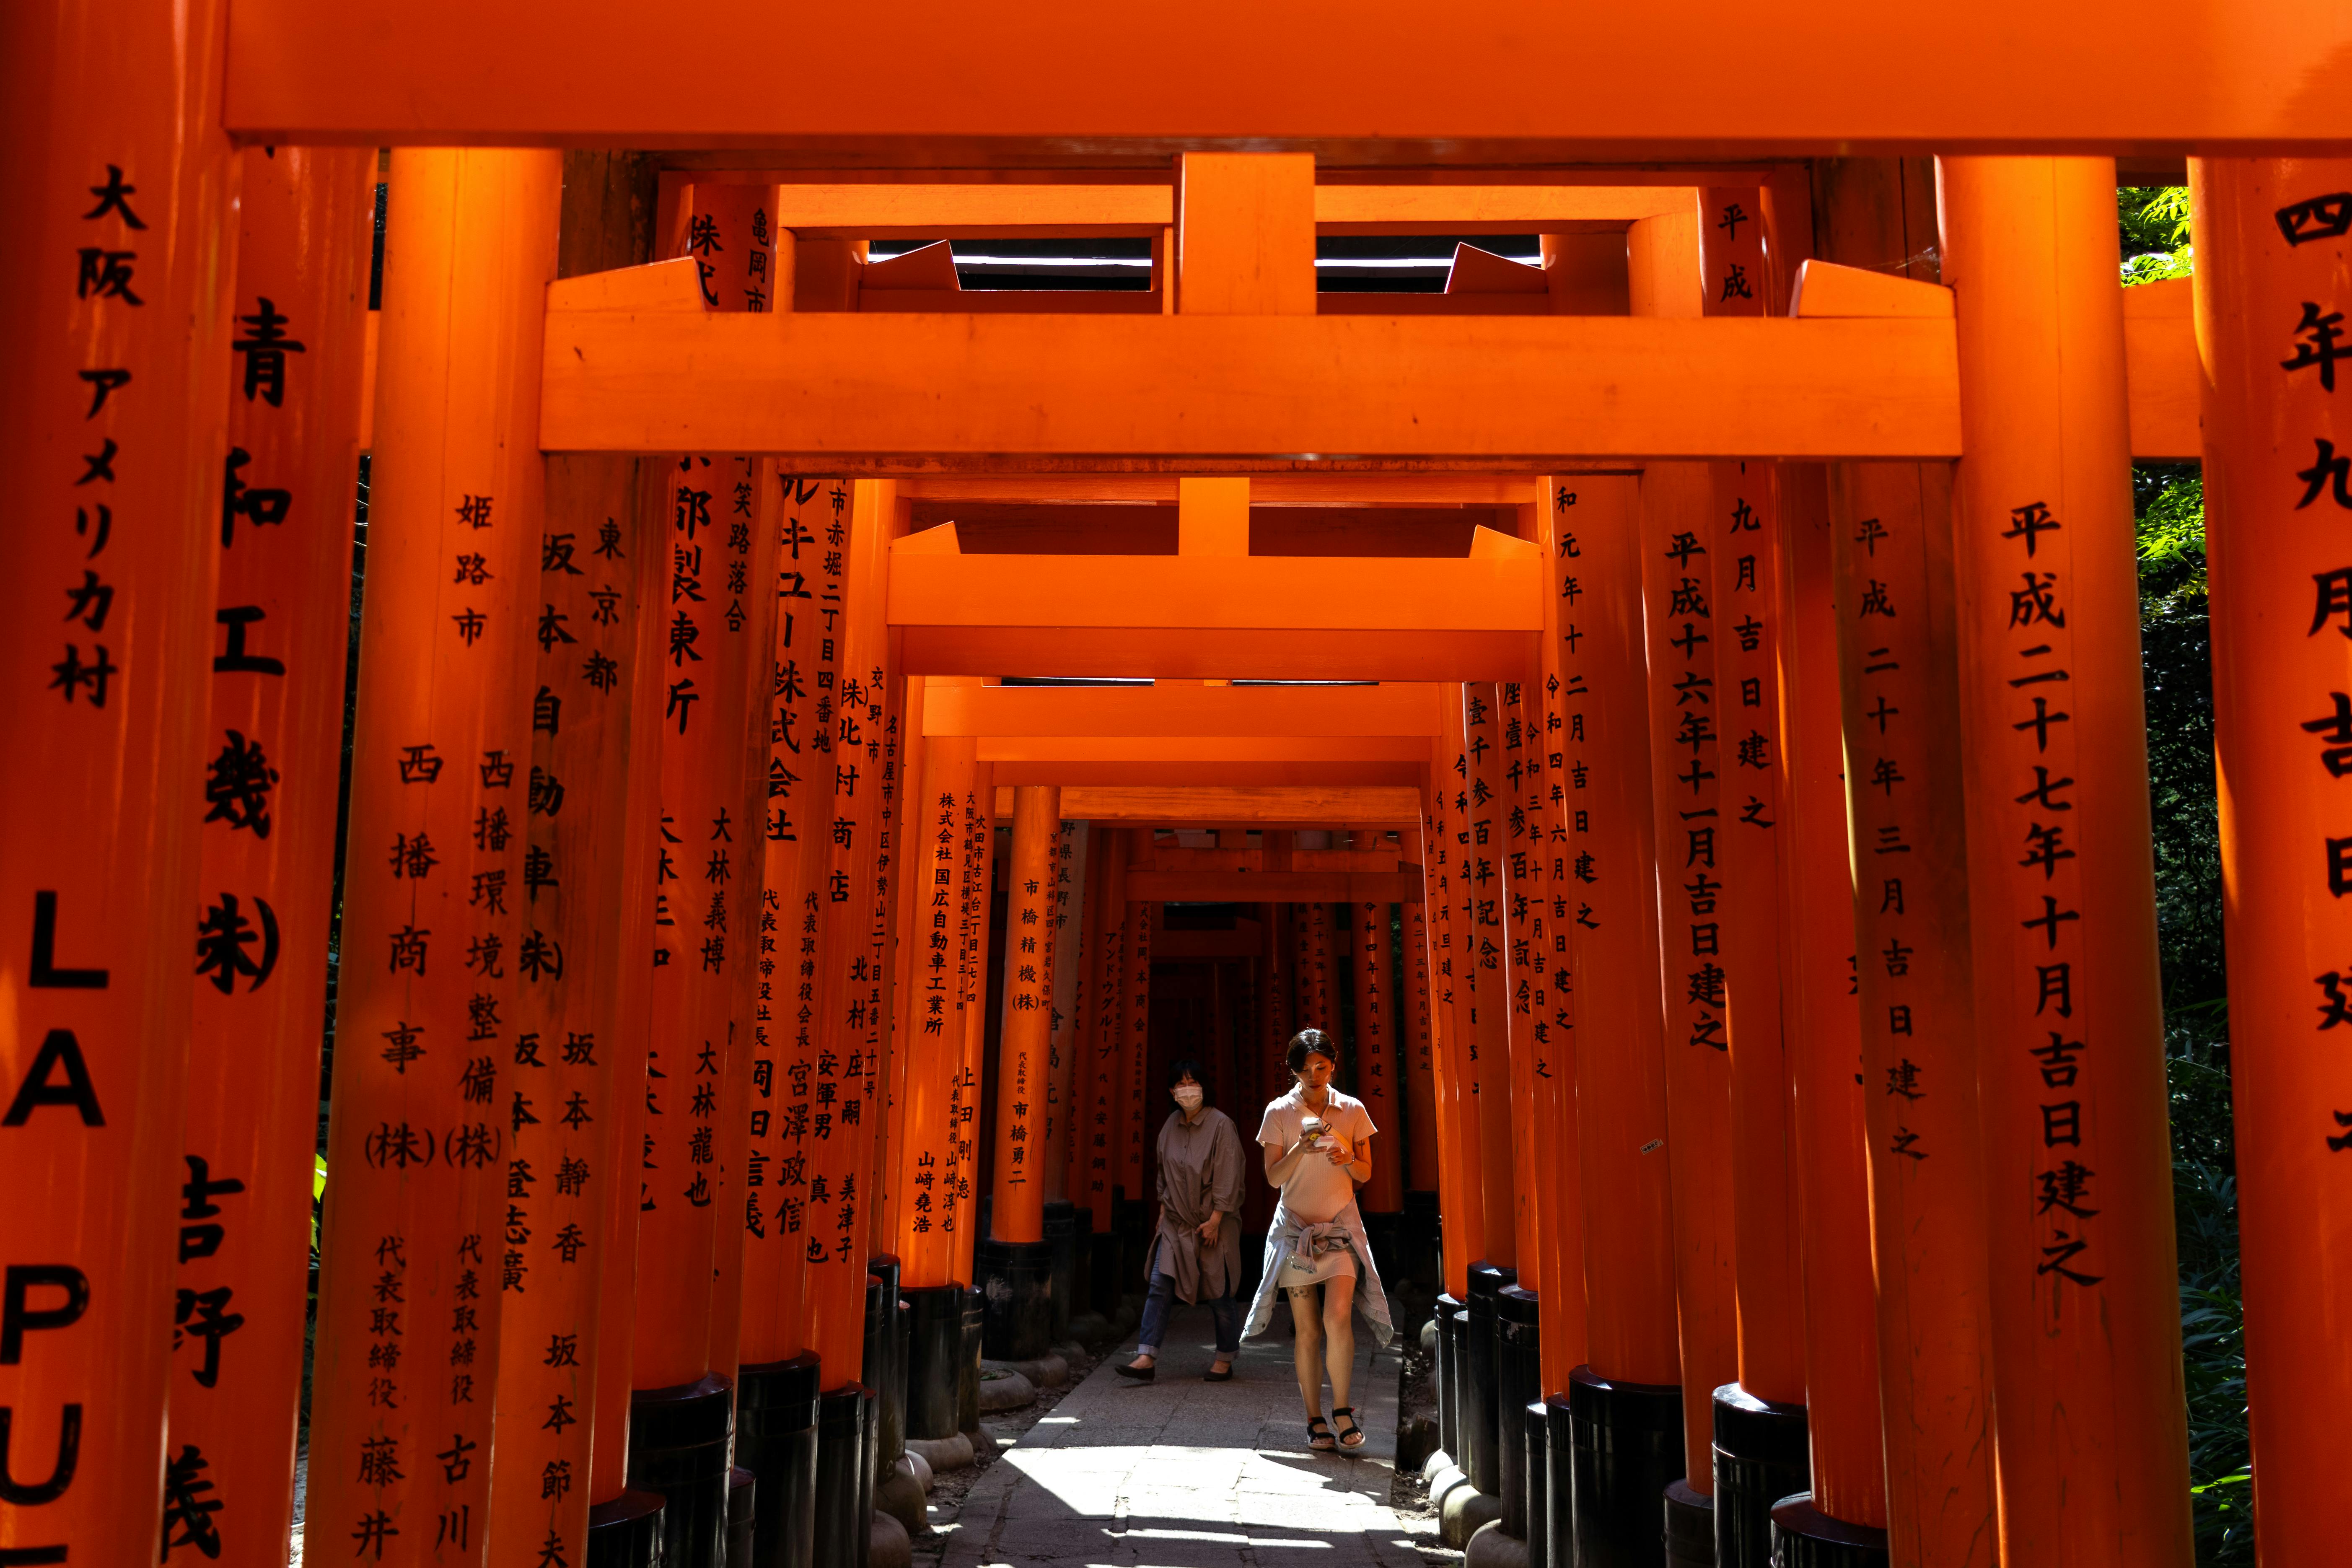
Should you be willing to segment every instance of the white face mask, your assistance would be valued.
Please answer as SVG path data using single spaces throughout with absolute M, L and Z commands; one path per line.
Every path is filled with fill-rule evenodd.
M 1175 1102 L 1188 1114 L 1201 1106 L 1204 1093 L 1199 1086 L 1183 1086 L 1173 1089 L 1172 1092 Z

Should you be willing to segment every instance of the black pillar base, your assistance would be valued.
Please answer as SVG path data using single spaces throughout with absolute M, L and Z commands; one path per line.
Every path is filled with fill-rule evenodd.
M 1772 1533 L 1775 1568 L 1887 1568 L 1890 1562 L 1885 1531 L 1835 1520 L 1814 1507 L 1811 1492 L 1801 1492 L 1782 1500 L 1772 1509 Z
M 1544 1555 L 1539 1559 L 1531 1554 L 1531 1568 L 1577 1568 L 1574 1513 L 1574 1420 L 1570 1396 L 1562 1392 L 1548 1394 L 1544 1402 L 1545 1435 L 1547 1541 Z
M 1715 1518 L 1714 1499 L 1697 1492 L 1685 1479 L 1671 1483 L 1664 1491 L 1664 1550 L 1666 1568 L 1713 1568 L 1715 1562 Z
M 1403 1270 L 1407 1278 L 1425 1290 L 1441 1290 L 1443 1283 L 1439 1252 L 1441 1220 L 1439 1195 L 1435 1191 L 1408 1191 L 1404 1195 L 1402 1231 Z
M 1458 1468 L 1465 1464 L 1460 1422 L 1460 1382 L 1466 1373 L 1463 1338 L 1465 1329 L 1464 1302 L 1450 1295 L 1441 1294 L 1436 1300 L 1437 1342 L 1437 1395 L 1440 1446 Z
M 666 1500 L 661 1527 L 663 1568 L 721 1568 L 725 1548 L 733 1430 L 733 1387 L 727 1378 L 708 1374 L 691 1384 L 632 1392 L 626 1475 L 630 1487 L 660 1494 Z
M 1049 1252 L 1051 1282 L 1049 1345 L 1065 1342 L 1068 1338 L 1076 1263 L 1076 1210 L 1067 1201 L 1053 1200 L 1044 1205 L 1043 1235 Z
M 784 1361 L 744 1365 L 739 1372 L 736 1459 L 755 1476 L 760 1489 L 750 1563 L 755 1568 L 814 1568 L 818 1407 L 821 1375 L 820 1359 L 812 1352 Z
M 814 1530 L 814 1563 L 821 1568 L 865 1563 L 871 1509 L 860 1510 L 860 1473 L 862 1469 L 867 1392 L 861 1384 L 851 1384 L 823 1393 L 819 1404 Z
M 740 1466 L 730 1471 L 727 1531 L 727 1568 L 736 1568 L 752 1562 L 757 1510 L 758 1484 L 751 1471 Z
M 886 1467 L 905 1452 L 904 1313 L 900 1310 L 900 1262 L 894 1255 L 877 1255 L 868 1260 L 869 1292 L 878 1284 L 879 1303 L 869 1300 L 866 1359 L 862 1382 L 877 1395 L 875 1440 Z
M 985 1301 L 983 1352 L 989 1359 L 1003 1361 L 1033 1360 L 1045 1355 L 1051 1348 L 1053 1322 L 1051 1246 L 1047 1242 L 1013 1243 L 989 1239 L 978 1244 L 975 1268 Z
M 1805 1406 L 1761 1400 L 1736 1383 L 1717 1388 L 1713 1396 L 1713 1474 L 1715 1496 L 1716 1561 L 1724 1568 L 1772 1568 L 1771 1513 L 1776 1503 L 1810 1487 L 1810 1456 Z
M 1504 1288 L 1496 1296 L 1496 1396 L 1497 1417 L 1497 1475 L 1504 1531 L 1525 1540 L 1528 1534 L 1525 1409 L 1540 1394 L 1539 1307 L 1538 1294 L 1514 1284 Z
M 1612 1382 L 1587 1367 L 1577 1368 L 1570 1380 L 1574 1561 L 1579 1568 L 1658 1568 L 1665 1562 L 1660 1523 L 1661 1500 L 1666 1487 L 1685 1475 L 1683 1417 L 1680 1386 Z
M 1523 1515 L 1529 1568 L 1544 1568 L 1549 1545 L 1549 1493 L 1548 1413 L 1546 1405 L 1539 1400 L 1528 1403 L 1519 1412 L 1523 1433 L 1521 1480 L 1524 1500 Z
M 958 1394 L 962 1347 L 962 1300 L 968 1293 L 961 1283 L 932 1287 L 902 1288 L 901 1298 L 910 1327 L 907 1374 L 906 1437 L 936 1441 L 954 1436 L 961 1428 Z
M 1456 1456 L 1471 1482 L 1482 1494 L 1499 1495 L 1501 1485 L 1496 1310 L 1500 1291 L 1516 1281 L 1516 1269 L 1481 1260 L 1471 1264 L 1468 1272 L 1467 1327 L 1464 1335 L 1466 1364 L 1462 1381 L 1462 1406 L 1459 1417 L 1466 1454 Z
M 868 1385 L 862 1398 L 861 1420 L 864 1431 L 857 1489 L 856 1563 L 866 1563 L 870 1559 L 874 1497 L 884 1465 L 879 1449 L 879 1394 Z M 895 1455 L 889 1462 L 895 1464 Z
M 965 1292 L 961 1299 L 961 1338 L 957 1380 L 960 1432 L 973 1432 L 979 1430 L 979 1400 L 980 1369 L 984 1334 L 984 1294 L 975 1288 Z
M 656 1493 L 630 1489 L 605 1502 L 591 1506 L 583 1568 L 661 1568 L 659 1547 L 664 1500 Z

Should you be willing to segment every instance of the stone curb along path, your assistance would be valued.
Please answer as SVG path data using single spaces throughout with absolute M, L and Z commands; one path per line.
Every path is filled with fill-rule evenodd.
M 1402 1519 L 1391 1509 L 1400 1363 L 1395 1349 L 1375 1352 L 1360 1334 L 1353 1397 L 1368 1442 L 1347 1455 L 1310 1452 L 1286 1338 L 1246 1342 L 1229 1384 L 1202 1382 L 1213 1353 L 1188 1313 L 1183 1332 L 1162 1352 L 1155 1383 L 1136 1384 L 1115 1375 L 1128 1351 L 1111 1352 L 973 1484 L 947 1535 L 939 1568 L 1210 1568 L 1290 1562 L 1296 1548 L 1333 1547 L 1332 1564 L 1419 1568 L 1415 1540 L 1433 1542 L 1431 1521 Z

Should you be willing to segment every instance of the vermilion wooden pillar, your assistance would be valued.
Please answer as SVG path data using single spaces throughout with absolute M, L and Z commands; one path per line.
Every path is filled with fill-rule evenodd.
M 2002 1546 L 2005 1560 L 2180 1565 L 2192 1560 L 2162 1018 L 2158 970 L 2137 598 L 2112 160 L 1958 158 L 1938 163 L 1944 277 L 1956 296 L 1964 442 L 1955 514 L 1961 689 L 1989 1239 Z
M 1528 857 L 1542 879 L 1534 885 L 1527 963 L 1535 1060 L 1534 1121 L 1544 1194 L 1543 1219 L 1548 1248 L 1542 1315 L 1540 1389 L 1538 1395 L 1566 1393 L 1571 1373 L 1588 1359 L 1588 1335 L 1577 1085 L 1579 1042 L 1570 941 L 1575 917 L 1570 904 L 1590 883 L 1591 866 L 1579 862 L 1570 830 L 1569 752 L 1570 724 L 1563 631 L 1583 590 L 1568 591 L 1581 562 L 1568 555 L 1580 498 L 1575 480 L 1539 477 L 1535 505 L 1525 509 L 1526 529 L 1558 590 L 1547 595 L 1544 633 L 1535 670 L 1537 697 L 1527 704 L 1527 752 L 1519 795 L 1528 825 Z M 1550 1554 L 1562 1556 L 1571 1544 L 1563 1541 Z M 1530 1496 L 1530 1510 L 1543 1506 L 1543 1499 Z
M 1051 1029 L 1046 1056 L 1045 1129 L 1039 1151 L 1045 1202 L 1069 1202 L 1068 1173 L 1076 1043 L 1081 1031 L 1082 987 L 1080 980 L 1087 963 L 1084 884 L 1088 834 L 1083 822 L 1057 822 L 1050 910 L 1053 988 L 1049 995 Z
M 1574 891 L 1569 898 L 1570 969 L 1576 984 L 1577 1092 L 1589 1363 L 1572 1376 L 1568 1399 L 1583 1436 L 1571 1437 L 1576 1504 L 1570 1527 L 1579 1553 L 1650 1551 L 1658 1538 L 1662 1489 L 1682 1468 L 1673 1445 L 1632 1436 L 1675 1431 L 1681 1403 L 1659 972 L 1659 916 L 1649 764 L 1651 750 L 1643 625 L 1640 481 L 1615 476 L 1579 477 L 1572 516 L 1559 516 L 1556 491 L 1554 563 L 1561 573 L 1560 655 L 1567 779 L 1565 814 Z M 1660 1459 L 1651 1466 L 1603 1466 L 1603 1455 L 1624 1442 Z
M 929 1289 L 954 1283 L 954 1231 L 944 1223 L 953 1211 L 955 1102 L 962 1051 L 961 984 L 959 970 L 963 944 L 961 900 L 965 850 L 964 808 L 971 789 L 977 742 L 969 738 L 929 737 L 925 742 L 921 784 L 909 800 L 908 878 L 918 889 L 911 925 L 902 929 L 902 942 L 915 951 L 911 998 L 902 1012 L 907 1071 L 899 1180 L 908 1195 L 896 1244 L 904 1288 Z
M 486 1544 L 501 1304 L 519 1284 L 503 1240 L 523 950 L 538 873 L 527 855 L 537 564 L 542 542 L 542 462 L 537 451 L 538 326 L 555 262 L 562 156 L 552 152 L 398 152 L 393 157 L 404 213 L 387 232 L 369 553 L 348 841 L 367 850 L 346 860 L 330 1176 L 316 1342 L 308 1552 L 324 1558 L 381 1538 L 388 1561 L 478 1563 Z
M 287 1560 L 307 1288 L 305 1274 L 317 1137 L 318 1013 L 331 905 L 348 616 L 349 521 L 357 456 L 373 154 L 243 152 L 238 307 L 297 350 L 245 349 L 230 368 L 228 465 L 254 505 L 226 513 L 219 542 L 219 620 L 245 657 L 215 655 L 200 816 L 202 870 L 194 1024 L 188 1043 L 187 1114 L 167 1473 L 184 1477 L 165 1535 L 206 1556 L 271 1567 Z M 219 1503 L 210 1514 L 187 1511 L 189 1496 Z
M 659 819 L 661 737 L 669 721 L 665 718 L 667 622 L 662 614 L 669 582 L 666 513 L 652 508 L 645 469 L 667 468 L 669 458 L 640 458 L 635 508 L 645 545 L 635 553 L 632 576 L 637 605 L 633 653 L 624 670 L 632 684 L 632 731 L 627 757 L 624 863 L 617 913 L 621 943 L 615 997 L 614 1097 L 606 1158 L 616 1177 L 604 1214 L 605 1237 L 598 1315 L 597 1363 L 590 1471 L 591 1531 L 631 1538 L 653 1529 L 647 1516 L 662 1500 L 658 1493 L 630 1489 L 626 1475 L 636 1315 L 641 1211 L 653 1174 L 645 1168 L 644 1141 L 651 1090 L 653 969 L 661 856 L 667 852 Z M 567 154 L 567 174 L 581 155 Z
M 608 1268 L 606 1210 L 636 1202 L 633 1155 L 609 1134 L 624 1097 L 642 1096 L 642 1069 L 615 1087 L 630 1043 L 619 1014 L 621 973 L 645 952 L 625 946 L 630 757 L 638 738 L 657 746 L 657 731 L 634 724 L 638 619 L 646 613 L 640 558 L 663 550 L 662 530 L 639 526 L 637 462 L 623 456 L 569 454 L 548 458 L 546 512 L 535 584 L 533 717 L 524 821 L 523 932 L 510 960 L 520 983 L 508 1078 L 509 1093 L 500 1275 L 514 1281 L 502 1310 L 489 1538 L 492 1562 L 526 1562 L 545 1552 L 576 1559 L 586 1548 L 603 1279 Z
M 975 1277 L 977 1150 L 986 1027 L 987 965 L 994 856 L 992 763 L 976 763 L 971 792 L 966 800 L 962 881 L 963 918 L 959 974 L 962 990 L 964 1055 L 956 1091 L 956 1279 L 970 1281 Z
M 775 479 L 775 614 L 765 713 L 767 754 L 761 816 L 762 875 L 757 984 L 751 1017 L 754 1087 L 747 1114 L 748 1162 L 767 1178 L 762 1201 L 768 1235 L 747 1235 L 743 1279 L 747 1302 L 741 1353 L 745 1364 L 782 1364 L 808 1352 L 807 1278 L 817 1063 L 818 924 L 830 832 L 832 701 L 840 676 L 842 563 L 830 534 L 845 525 L 835 501 L 841 481 L 786 473 Z
M 1544 1130 L 1536 1113 L 1537 1078 L 1536 1009 L 1549 976 L 1533 961 L 1534 934 L 1545 892 L 1540 815 L 1530 820 L 1527 810 L 1529 763 L 1540 763 L 1530 742 L 1540 735 L 1540 696 L 1531 682 L 1503 682 L 1495 687 L 1496 786 L 1491 844 L 1500 899 L 1503 991 L 1494 1003 L 1501 1008 L 1507 1035 L 1509 1121 L 1515 1172 L 1511 1190 L 1520 1289 L 1538 1293 L 1548 1284 L 1546 1216 L 1547 1159 L 1538 1142 Z
M 1402 1189 L 1400 1165 L 1404 1147 L 1395 1088 L 1396 1057 L 1391 1011 L 1390 907 L 1386 902 L 1340 906 L 1350 913 L 1354 943 L 1349 963 L 1357 1020 L 1356 1081 L 1371 1120 L 1382 1136 L 1370 1178 L 1358 1194 L 1365 1214 L 1393 1214 L 1401 1207 Z
M 1786 632 L 1779 587 L 1780 509 L 1778 463 L 1733 461 L 1710 464 L 1714 526 L 1709 540 L 1717 615 L 1721 843 L 1726 870 L 1722 923 L 1732 1096 L 1731 1148 L 1739 1386 L 1717 1397 L 1717 1556 L 1735 1565 L 1769 1558 L 1769 1509 L 1805 1480 L 1803 1308 L 1790 1122 L 1793 1108 L 1784 1045 L 1780 951 L 1783 917 L 1781 847 L 1787 813 L 1779 682 L 1780 644 Z M 1760 193 L 1753 186 L 1705 189 L 1700 230 L 1709 316 L 1754 319 L 1774 312 Z
M 1438 1187 L 1438 1143 L 1433 1072 L 1433 1002 L 1429 961 L 1428 913 L 1424 902 L 1404 905 L 1402 965 L 1403 994 L 1400 1011 L 1403 1026 L 1403 1096 L 1406 1121 L 1406 1184 L 1411 1190 L 1434 1194 Z
M 1096 1231 L 1108 1233 L 1114 1228 L 1119 1176 L 1117 1084 L 1125 999 L 1126 910 L 1124 885 L 1130 849 L 1129 837 L 1122 830 L 1105 828 L 1101 851 L 1103 894 L 1098 955 L 1093 965 L 1095 1003 L 1080 1088 L 1086 1109 L 1076 1145 L 1084 1149 L 1084 1184 L 1072 1191 L 1084 1195 Z
M 233 317 L 235 160 L 219 128 L 224 5 L 141 3 L 106 8 L 30 5 L 10 12 L 0 62 L 0 106 L 12 153 L 0 166 L 0 199 L 10 217 L 0 333 L 12 395 L 1 444 L 15 492 L 5 600 L 11 730 L 24 760 L 6 793 L 17 824 L 0 879 L 7 1013 L 0 1029 L 0 1163 L 22 1205 L 6 1224 L 11 1333 L 0 1367 L 0 1405 L 11 1419 L 9 1505 L 0 1511 L 0 1555 L 28 1562 L 154 1562 L 163 1533 L 215 1538 L 273 1505 L 216 1490 L 204 1453 L 163 1448 L 180 1227 L 249 1224 L 227 1194 L 190 1217 L 183 1126 L 193 927 L 225 889 L 196 901 L 208 706 L 225 632 L 213 620 Z M 258 969 L 266 952 L 257 910 L 239 899 L 245 961 Z M 280 994 L 312 984 L 290 972 L 272 979 Z M 224 1351 L 233 1370 L 253 1337 Z M 260 978 L 238 966 L 240 997 Z
M 1989 1565 L 1996 1561 L 1990 1415 L 1990 1342 L 1983 1244 L 1983 1191 L 1976 1107 L 1979 1039 L 1968 959 L 1970 923 L 1961 803 L 1951 584 L 1949 468 L 1942 465 L 1855 465 L 1833 470 L 1832 519 L 1853 897 L 1854 987 L 1860 1003 L 1863 1088 L 1869 1147 L 1890 1560 L 1900 1563 Z
M 1806 1415 L 1811 1463 L 1810 1508 L 1837 1524 L 1883 1531 L 1885 1522 L 1885 1448 L 1882 1436 L 1859 1005 L 1855 999 L 1854 889 L 1843 777 L 1847 759 L 1840 708 L 1836 593 L 1825 470 L 1791 464 L 1782 469 L 1779 663 L 1781 799 L 1782 992 L 1795 1108 L 1790 1126 L 1802 1267 Z M 1788 1517 L 1785 1529 L 1821 1529 L 1820 1521 Z
M 2352 726 L 2335 718 L 2346 682 L 2344 594 L 2352 568 L 2336 515 L 2352 505 L 2336 454 L 2346 429 L 2316 363 L 2294 364 L 2315 337 L 2299 323 L 2335 312 L 2347 248 L 2341 194 L 2352 182 L 2344 161 L 2192 161 L 2199 342 L 2204 350 L 2204 454 L 2238 1172 L 2258 1548 L 2266 1563 L 2325 1559 L 2341 1535 L 2340 1511 L 2331 1505 L 2340 1412 L 2352 1396 L 2352 1350 L 2327 1303 L 2342 1300 L 2352 1213 L 2342 1172 L 2352 1163 L 2352 1082 L 2340 1048 L 2348 921 L 2338 894 L 2346 840 L 2328 832 L 2341 826 Z
M 1433 929 L 1433 974 L 1437 992 L 1436 1069 L 1444 1181 L 1441 1190 L 1444 1289 L 1457 1304 L 1467 1304 L 1469 1266 L 1486 1253 L 1486 1212 L 1478 1140 L 1466 965 L 1462 957 L 1469 921 L 1464 913 L 1468 762 L 1462 686 L 1444 682 L 1437 688 L 1439 733 L 1433 744 L 1431 805 L 1424 831 L 1425 872 L 1438 895 Z M 1455 1450 L 1457 1463 L 1467 1457 Z
M 1122 1006 L 1117 1107 L 1121 1181 L 1129 1197 L 1121 1226 L 1129 1253 L 1128 1277 L 1139 1276 L 1150 1227 L 1149 1215 L 1155 1190 L 1146 1110 L 1150 1057 L 1150 1007 L 1153 929 L 1160 911 L 1158 904 L 1130 900 L 1127 905 L 1124 931 L 1128 946 L 1121 975 L 1125 991 Z M 1148 848 L 1148 830 L 1130 830 L 1130 863 Z
M 1717 613 L 1712 556 L 1726 548 L 1715 521 L 1711 478 L 1705 466 L 1653 464 L 1643 476 L 1640 531 L 1648 637 L 1654 805 L 1660 882 L 1665 1082 L 1674 1135 L 1667 1148 L 1673 1173 L 1688 1487 L 1702 1498 L 1712 1495 L 1712 1391 L 1737 1379 L 1730 1065 L 1727 1025 L 1729 997 L 1723 937 L 1730 895 L 1733 869 L 1725 847 L 1738 810 L 1726 805 L 1723 774 L 1734 752 L 1722 742 L 1728 723 L 1717 646 L 1734 639 L 1730 616 Z
M 1508 948 L 1506 833 L 1510 807 L 1502 786 L 1500 695 L 1493 683 L 1473 683 L 1464 692 L 1464 720 L 1467 778 L 1457 839 L 1462 854 L 1462 955 L 1466 965 L 1470 1008 L 1467 1041 L 1483 1207 L 1487 1222 L 1482 1258 L 1499 1268 L 1517 1270 L 1519 1237 L 1511 1113 L 1509 1001 L 1511 976 Z
M 1015 789 L 1004 979 L 1005 1015 L 997 1063 L 998 1088 L 991 1229 L 993 1240 L 1021 1246 L 1041 1245 L 1045 1173 L 1029 1158 L 1033 1141 L 1041 1143 L 1048 1079 L 1045 1056 L 1051 1029 L 1053 882 L 1059 830 L 1058 788 L 1024 785 Z

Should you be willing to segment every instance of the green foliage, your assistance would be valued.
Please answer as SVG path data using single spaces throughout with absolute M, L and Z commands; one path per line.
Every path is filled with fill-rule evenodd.
M 2184 186 L 2163 187 L 2118 187 L 2117 200 L 2124 285 L 2127 286 L 2189 276 L 2192 269 L 2193 247 L 2191 242 L 2188 189 Z
M 2165 1001 L 2193 1514 L 2201 1568 L 2238 1568 L 2253 1563 L 2250 1452 L 2247 1432 L 2232 1123 L 2231 1107 L 2201 479 L 2195 465 L 2142 465 L 2134 473 L 2158 913 Z M 2126 237 L 2135 204 L 2125 200 Z

